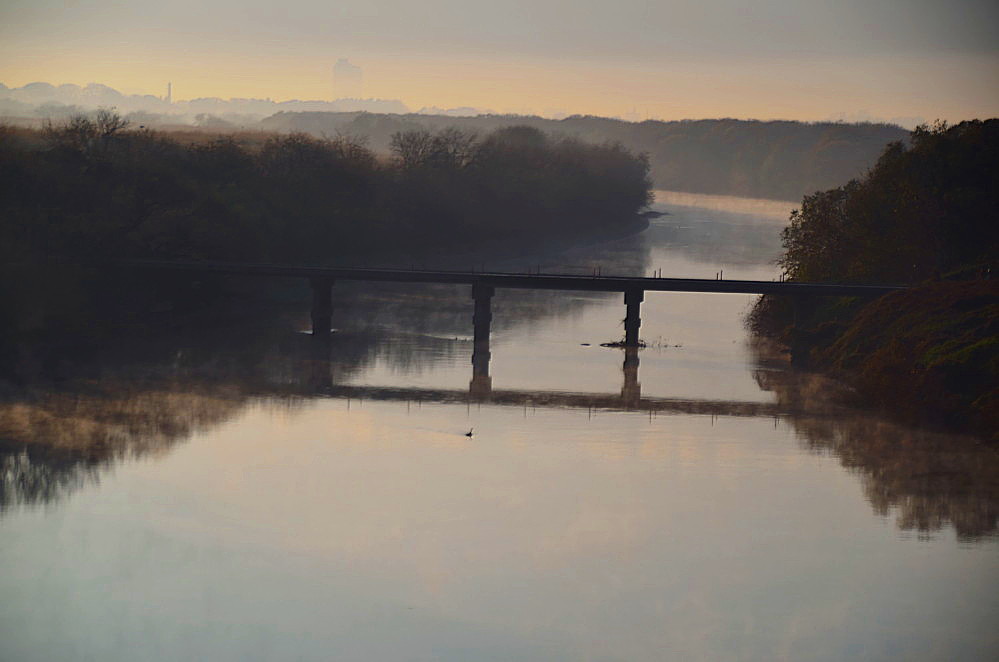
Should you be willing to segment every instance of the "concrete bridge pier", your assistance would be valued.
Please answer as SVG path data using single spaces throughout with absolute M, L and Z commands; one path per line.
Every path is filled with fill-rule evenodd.
M 624 344 L 628 347 L 637 347 L 639 344 L 639 331 L 641 322 L 640 313 L 640 308 L 641 304 L 644 299 L 644 290 L 640 289 L 633 289 L 624 291 L 624 300 L 626 307 L 626 316 L 624 321 L 625 329 L 625 339 Z
M 492 316 L 491 309 L 491 300 L 495 292 L 495 288 L 485 284 L 475 283 L 472 288 L 472 294 L 474 302 L 473 325 L 473 352 L 472 356 L 473 376 L 470 386 L 470 392 L 474 395 L 487 395 L 491 393 L 491 378 L 489 374 L 489 365 L 491 357 L 490 348 L 490 333 Z
M 312 307 L 311 311 L 312 329 L 312 336 L 319 338 L 329 338 L 332 324 L 332 288 L 334 279 L 326 277 L 311 277 L 310 282 L 312 293 Z

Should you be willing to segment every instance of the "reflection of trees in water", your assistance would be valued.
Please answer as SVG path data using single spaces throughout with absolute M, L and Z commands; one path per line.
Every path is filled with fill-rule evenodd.
M 110 338 L 96 347 L 67 349 L 46 344 L 19 346 L 15 372 L 0 383 L 0 510 L 55 500 L 97 480 L 101 472 L 119 460 L 168 452 L 175 444 L 234 417 L 250 400 L 261 397 L 290 404 L 322 387 L 342 383 L 377 358 L 404 372 L 418 372 L 443 358 L 470 352 L 472 301 L 467 287 L 366 287 L 346 286 L 338 292 L 334 324 L 344 328 L 323 345 L 296 331 L 306 325 L 308 306 L 247 307 L 242 315 L 172 320 L 169 329 L 150 324 L 141 332 Z M 521 292 L 496 307 L 505 310 L 500 328 L 508 328 L 553 315 L 574 314 L 588 300 L 558 292 Z
M 865 496 L 879 516 L 887 516 L 894 511 L 899 529 L 928 533 L 952 526 L 961 540 L 973 540 L 995 535 L 999 529 L 999 452 L 971 438 L 906 427 L 869 414 L 859 413 L 842 406 L 843 388 L 820 376 L 778 369 L 767 356 L 767 348 L 761 348 L 760 361 L 764 367 L 755 374 L 761 388 L 775 392 L 779 403 L 794 411 L 836 413 L 820 417 L 790 416 L 790 422 L 807 448 L 817 452 L 827 452 L 837 457 L 844 467 L 860 476 Z
M 246 399 L 235 393 L 191 393 L 178 384 L 173 391 L 160 384 L 155 390 L 141 390 L 141 386 L 120 382 L 113 387 L 104 384 L 97 388 L 84 382 L 70 385 L 70 391 L 37 392 L 23 399 L 0 403 L 0 461 L 0 511 L 15 505 L 48 502 L 98 480 L 100 469 L 108 467 L 116 460 L 164 453 L 174 444 L 201 430 L 224 421 L 242 406 Z
M 134 325 L 125 333 L 103 339 L 99 344 L 86 346 L 21 343 L 13 373 L 1 383 L 0 418 L 0 510 L 54 500 L 98 479 L 100 472 L 120 460 L 165 453 L 177 443 L 234 416 L 258 390 L 282 395 L 290 368 L 268 358 L 281 354 L 281 344 L 304 340 L 289 331 L 288 320 L 262 314 L 263 324 L 252 330 L 242 325 L 213 326 L 197 315 L 185 320 L 171 319 L 166 327 L 151 319 L 138 334 Z
M 100 470 L 106 463 L 93 461 L 74 453 L 58 452 L 47 448 L 22 445 L 18 448 L 5 448 L 0 444 L 0 515 L 12 506 L 48 503 L 98 480 Z
M 952 525 L 960 539 L 971 540 L 995 534 L 999 525 L 999 458 L 996 453 L 969 440 L 922 430 L 907 429 L 892 423 L 871 418 L 849 417 L 832 423 L 810 420 L 794 421 L 795 427 L 803 436 L 810 448 L 830 451 L 838 457 L 843 465 L 861 476 L 865 495 L 877 513 L 884 516 L 895 510 L 897 524 L 901 529 L 928 532 Z

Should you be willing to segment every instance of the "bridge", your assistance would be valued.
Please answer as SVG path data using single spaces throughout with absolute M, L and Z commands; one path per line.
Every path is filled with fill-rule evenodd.
M 201 261 L 117 260 L 112 266 L 128 269 L 303 279 L 309 280 L 312 291 L 312 334 L 318 338 L 329 338 L 332 325 L 332 289 L 336 281 L 358 281 L 470 285 L 473 302 L 473 354 L 474 378 L 488 383 L 489 343 L 492 317 L 491 300 L 497 288 L 565 290 L 623 293 L 625 308 L 623 347 L 641 347 L 639 335 L 641 322 L 640 307 L 646 291 L 779 295 L 793 297 L 796 311 L 804 306 L 804 301 L 816 297 L 858 297 L 873 298 L 906 288 L 900 286 L 814 283 L 776 281 L 604 276 L 596 272 L 588 276 L 557 274 L 405 269 L 352 268 Z M 637 363 L 637 354 L 629 354 L 625 361 Z
M 471 285 L 473 298 L 477 302 L 490 300 L 496 288 L 566 290 L 624 293 L 627 308 L 625 345 L 637 344 L 640 324 L 639 307 L 647 291 L 786 295 L 797 298 L 821 296 L 848 297 L 876 297 L 906 288 L 901 286 L 815 283 L 776 281 L 604 276 L 595 273 L 591 276 L 556 274 L 404 269 L 350 268 L 247 263 L 140 260 L 119 260 L 114 265 L 126 268 L 308 279 L 314 292 L 313 329 L 317 336 L 330 332 L 323 317 L 332 314 L 331 303 L 332 287 L 337 280 L 419 283 L 446 283 Z

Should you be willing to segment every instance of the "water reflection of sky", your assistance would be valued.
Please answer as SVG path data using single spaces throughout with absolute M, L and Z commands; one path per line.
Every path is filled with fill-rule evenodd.
M 426 405 L 408 410 L 396 404 L 332 400 L 290 411 L 275 405 L 255 405 L 234 423 L 194 438 L 161 460 L 123 465 L 101 488 L 81 492 L 59 508 L 27 514 L 5 523 L 4 565 L 20 571 L 3 577 L 5 651 L 43 653 L 37 659 L 71 659 L 83 649 L 94 659 L 123 659 L 141 649 L 146 659 L 469 659 L 661 659 L 664 651 L 681 659 L 956 659 L 980 657 L 996 644 L 989 620 L 994 616 L 995 548 L 956 549 L 950 534 L 916 544 L 893 534 L 891 523 L 872 516 L 854 475 L 841 471 L 833 458 L 799 452 L 790 429 L 767 420 L 598 414 L 577 411 Z M 471 425 L 477 434 L 470 440 L 461 433 Z
M 308 337 L 293 333 L 307 318 L 305 310 L 235 334 L 176 336 L 91 359 L 102 379 L 77 360 L 78 378 L 51 392 L 39 388 L 0 407 L 4 455 L 0 550 L 0 659 L 91 659 L 336 660 L 989 659 L 998 649 L 996 454 L 969 441 L 910 430 L 825 403 L 824 389 L 750 347 L 740 322 L 751 296 L 649 293 L 643 306 L 643 336 L 652 346 L 639 354 L 642 397 L 768 403 L 797 412 L 779 418 L 690 415 L 597 409 L 317 397 L 317 382 L 467 392 L 471 375 L 470 299 L 461 289 L 337 286 L 336 332 L 326 353 L 317 354 Z M 495 298 L 491 372 L 494 389 L 621 394 L 623 352 L 597 345 L 621 336 L 621 295 L 501 292 Z M 554 257 L 545 266 L 598 264 L 674 275 L 772 278 L 778 215 L 728 200 L 700 206 L 660 199 L 665 212 L 643 235 Z

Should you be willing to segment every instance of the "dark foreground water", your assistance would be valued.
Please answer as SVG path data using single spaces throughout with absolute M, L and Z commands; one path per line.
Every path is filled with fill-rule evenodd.
M 120 344 L 94 359 L 67 367 L 63 383 L 13 394 L 1 405 L 0 660 L 985 660 L 999 656 L 999 459 L 973 441 L 899 427 L 830 402 L 828 384 L 790 371 L 777 356 L 750 343 L 740 323 L 751 296 L 648 293 L 642 312 L 645 348 L 636 374 L 621 351 L 598 346 L 622 335 L 620 295 L 500 292 L 495 299 L 490 395 L 471 391 L 471 302 L 464 288 L 337 285 L 334 339 L 318 349 L 304 333 L 308 309 L 291 303 L 246 316 L 239 329 L 189 328 L 168 337 Z M 658 207 L 669 212 L 640 236 L 532 261 L 547 269 L 713 277 L 772 278 L 779 230 L 790 205 L 664 194 Z

